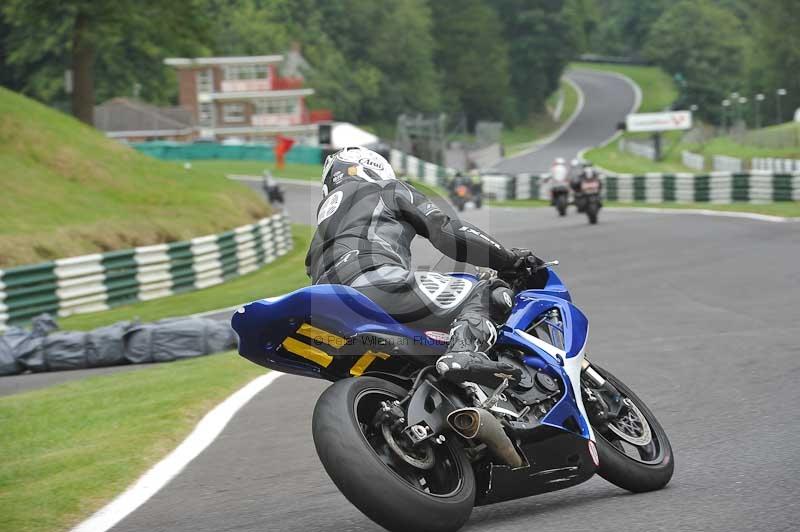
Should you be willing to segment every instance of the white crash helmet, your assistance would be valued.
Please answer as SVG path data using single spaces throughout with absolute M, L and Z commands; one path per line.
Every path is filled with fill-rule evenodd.
M 366 148 L 356 146 L 345 148 L 327 157 L 324 164 L 322 175 L 323 197 L 345 182 L 354 179 L 358 179 L 370 182 L 376 182 L 396 179 L 395 173 L 389 162 L 382 156 L 376 152 Z

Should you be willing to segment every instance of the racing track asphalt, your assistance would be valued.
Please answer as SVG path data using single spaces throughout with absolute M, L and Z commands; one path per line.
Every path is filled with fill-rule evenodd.
M 613 372 L 636 391 L 652 409 L 671 438 L 676 458 L 675 476 L 666 490 L 632 496 L 597 477 L 582 485 L 559 492 L 476 509 L 465 530 L 516 532 L 535 530 L 606 531 L 796 531 L 800 522 L 800 466 L 797 457 L 800 438 L 800 354 L 797 310 L 800 291 L 800 224 L 672 214 L 601 211 L 599 224 L 591 227 L 583 216 L 558 217 L 549 209 L 489 209 L 468 212 L 466 217 L 509 245 L 531 247 L 542 257 L 561 259 L 559 272 L 590 321 L 589 352 L 593 360 Z M 316 456 L 309 428 L 313 403 L 328 383 L 285 375 L 253 399 L 233 419 L 221 436 L 158 494 L 118 524 L 113 531 L 223 532 L 300 531 L 310 532 L 375 531 L 382 530 L 350 505 L 330 481 Z M 311 187 L 287 186 L 294 221 L 311 221 L 319 192 Z M 587 107 L 594 96 L 586 85 Z

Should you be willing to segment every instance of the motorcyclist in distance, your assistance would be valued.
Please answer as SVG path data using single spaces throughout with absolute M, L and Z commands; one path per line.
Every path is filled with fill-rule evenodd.
M 553 164 L 551 168 L 551 179 L 556 183 L 565 183 L 568 177 L 570 172 L 568 167 L 567 167 L 565 159 L 560 157 L 555 159 Z
M 494 361 L 486 354 L 497 338 L 496 327 L 507 319 L 513 304 L 513 293 L 501 279 L 475 281 L 414 269 L 411 260 L 411 242 L 417 234 L 425 238 L 442 253 L 456 260 L 505 272 L 508 279 L 524 263 L 543 264 L 528 250 L 506 248 L 481 229 L 451 216 L 411 185 L 398 180 L 390 164 L 379 154 L 360 146 L 344 149 L 326 158 L 322 175 L 324 197 L 317 210 L 317 228 L 306 258 L 306 269 L 314 284 L 339 284 L 351 286 L 365 295 L 400 322 L 422 330 L 450 329 L 447 351 L 436 361 L 436 369 L 446 379 L 460 383 L 466 381 L 497 387 L 506 377 L 512 384 L 521 377 L 521 372 L 511 364 Z
M 599 174 L 598 173 L 590 161 L 583 161 L 581 164 L 581 171 L 571 180 L 570 185 L 573 190 L 577 193 L 581 191 L 581 183 L 585 180 L 599 178 Z

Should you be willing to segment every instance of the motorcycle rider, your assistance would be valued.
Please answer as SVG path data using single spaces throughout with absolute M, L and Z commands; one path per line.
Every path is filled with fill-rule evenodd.
M 317 210 L 317 228 L 305 261 L 307 272 L 314 284 L 341 284 L 351 286 L 364 294 L 400 322 L 428 328 L 450 328 L 448 349 L 436 362 L 436 369 L 444 378 L 458 383 L 469 381 L 496 387 L 505 377 L 512 383 L 520 379 L 521 371 L 510 364 L 492 360 L 486 354 L 497 338 L 496 327 L 507 319 L 512 307 L 513 293 L 505 282 L 499 279 L 472 281 L 412 268 L 410 244 L 416 234 L 428 239 L 439 251 L 455 260 L 498 270 L 507 278 L 524 262 L 542 264 L 529 250 L 506 248 L 479 228 L 450 216 L 414 187 L 397 179 L 391 165 L 379 154 L 361 147 L 349 147 L 326 158 L 322 175 L 324 197 Z
M 555 184 L 560 184 L 566 182 L 568 176 L 570 172 L 566 164 L 566 161 L 560 157 L 555 159 L 553 164 L 551 168 L 551 178 Z
M 581 189 L 581 183 L 585 180 L 590 180 L 600 177 L 590 161 L 583 161 L 581 171 L 571 180 L 570 185 L 575 193 L 580 193 Z

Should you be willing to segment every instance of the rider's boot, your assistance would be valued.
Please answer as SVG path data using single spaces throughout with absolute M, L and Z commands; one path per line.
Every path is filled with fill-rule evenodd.
M 476 313 L 468 313 L 454 320 L 450 335 L 450 339 L 447 351 L 437 360 L 436 369 L 443 378 L 458 384 L 468 381 L 493 388 L 498 387 L 506 378 L 511 385 L 517 382 L 522 378 L 522 371 L 509 363 L 494 361 L 486 353 L 492 346 L 496 340 L 497 334 L 494 324 L 488 319 Z

